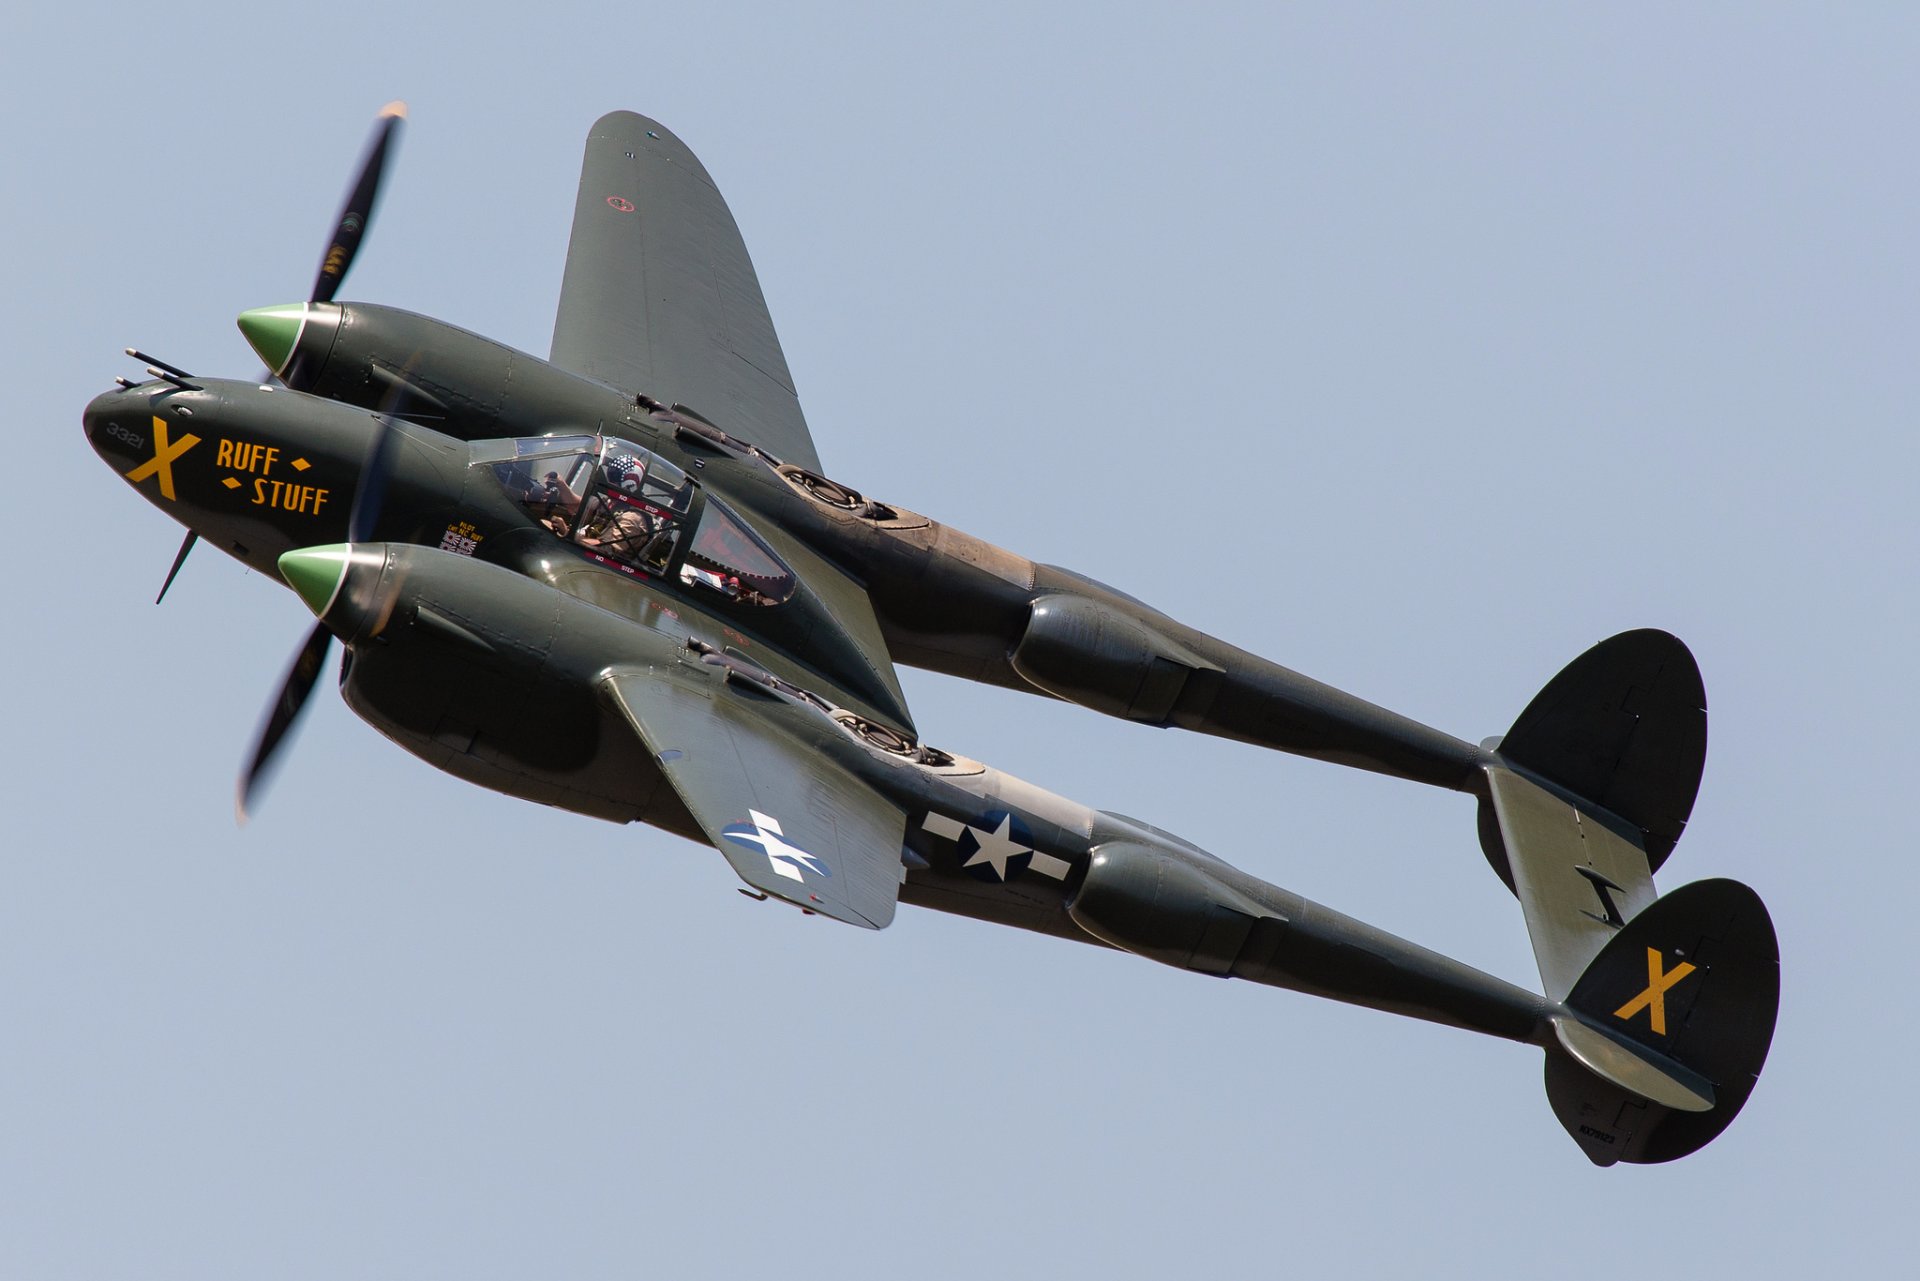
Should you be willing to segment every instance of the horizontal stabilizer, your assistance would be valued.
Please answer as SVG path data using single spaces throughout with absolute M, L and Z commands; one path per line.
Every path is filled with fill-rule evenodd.
M 1521 904 L 1547 997 L 1555 1002 L 1565 998 L 1592 961 L 1613 940 L 1619 928 L 1656 900 L 1645 851 L 1636 843 L 1531 780 L 1497 765 L 1486 769 L 1492 805 L 1507 854 L 1512 888 Z

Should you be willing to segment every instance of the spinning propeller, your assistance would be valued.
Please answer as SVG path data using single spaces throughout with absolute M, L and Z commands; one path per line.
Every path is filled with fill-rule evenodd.
M 309 303 L 332 301 L 357 253 L 370 223 L 395 140 L 407 110 L 404 102 L 397 100 L 381 108 L 356 177 L 342 207 L 310 293 Z M 298 335 L 297 320 L 289 331 L 285 308 L 262 308 L 242 314 L 238 324 L 256 351 L 268 350 L 282 341 L 289 358 Z M 155 602 L 159 605 L 198 539 L 197 532 L 187 531 Z M 279 371 L 287 385 L 295 385 L 296 371 L 284 368 Z M 277 379 L 275 370 L 263 370 L 259 380 L 263 385 Z
M 381 110 L 353 184 L 337 218 L 306 303 L 256 308 L 243 313 L 237 321 L 251 346 L 270 364 L 261 381 L 277 378 L 295 389 L 304 384 L 294 352 L 310 307 L 333 302 L 367 232 L 397 134 L 406 114 L 405 104 L 396 100 Z
M 333 637 L 324 622 L 316 622 L 291 664 L 274 699 L 270 704 L 236 790 L 236 817 L 243 825 L 274 771 L 279 753 L 302 713 L 325 664 Z M 348 523 L 347 542 L 350 546 L 369 542 L 377 522 L 400 435 L 386 413 L 375 414 L 377 427 L 358 480 Z M 320 603 L 315 605 L 315 613 L 325 615 L 324 598 L 338 580 L 339 570 L 330 552 L 295 551 L 282 558 L 282 569 L 302 595 L 312 601 L 315 590 L 320 590 Z M 324 591 L 303 579 L 303 575 L 325 580 Z
M 397 100 L 382 108 L 354 183 L 341 210 L 310 294 L 309 303 L 332 302 L 364 239 L 401 122 L 406 118 L 406 104 Z M 278 754 L 305 707 L 327 658 L 332 638 L 324 624 L 316 623 L 295 657 L 265 717 L 236 790 L 236 817 L 243 824 L 274 771 Z M 377 413 L 378 426 L 356 488 L 348 524 L 348 543 L 362 543 L 371 536 L 384 496 L 398 435 L 385 413 Z M 241 316 L 240 326 L 257 350 L 262 340 L 249 325 L 260 326 L 259 312 Z M 175 573 L 196 537 L 190 532 L 173 567 Z M 283 371 L 293 383 L 293 370 Z
M 397 100 L 383 108 L 379 115 L 356 181 L 341 211 L 329 248 L 323 257 L 310 297 L 311 302 L 328 302 L 333 299 L 357 252 L 371 218 L 393 141 L 406 114 L 405 103 Z

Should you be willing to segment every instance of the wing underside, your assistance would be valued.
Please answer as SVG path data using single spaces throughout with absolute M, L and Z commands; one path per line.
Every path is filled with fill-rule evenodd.
M 793 734 L 781 723 L 788 709 L 773 695 L 739 688 L 714 667 L 690 666 L 614 670 L 603 677 L 603 689 L 639 735 L 707 837 L 748 886 L 806 909 L 866 928 L 883 928 L 892 921 L 902 877 L 906 812 Z
M 731 212 L 698 158 L 663 125 L 632 112 L 614 112 L 595 122 L 587 142 L 550 358 L 555 364 L 661 401 L 684 404 L 728 431 L 785 461 L 817 471 L 821 468 L 757 277 Z

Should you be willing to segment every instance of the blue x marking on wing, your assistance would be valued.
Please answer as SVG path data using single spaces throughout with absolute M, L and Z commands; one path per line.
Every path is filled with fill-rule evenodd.
M 789 879 L 803 882 L 802 869 L 823 877 L 831 877 L 831 871 L 819 857 L 788 842 L 778 820 L 756 810 L 749 809 L 751 823 L 734 823 L 723 829 L 723 836 L 740 845 L 759 847 L 765 853 L 774 872 Z

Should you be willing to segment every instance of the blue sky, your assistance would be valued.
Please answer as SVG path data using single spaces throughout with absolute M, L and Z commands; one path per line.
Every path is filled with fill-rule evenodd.
M 1183 1272 L 1478 1276 L 1550 1263 L 1555 1275 L 1800 1276 L 1885 1265 L 1911 1201 L 1911 776 L 1915 694 L 1916 177 L 1904 136 L 1920 111 L 1920 21 L 1901 6 L 1617 6 L 1600 15 L 1505 6 L 963 8 L 580 5 L 527 8 L 336 5 L 317 15 L 213 3 L 135 17 L 112 5 L 43 6 L 12 19 L 0 96 L 18 127 L 1 223 L 22 499 L 15 529 L 4 637 L 8 818 L 0 868 L 0 1264 L 17 1276 L 1166 1275 Z M 1767 898 L 1784 948 L 1782 1017 L 1769 1067 L 1746 1112 L 1716 1144 L 1671 1168 L 1592 1170 L 1550 1117 L 1536 1051 L 915 910 L 876 936 L 745 901 L 712 850 L 514 803 L 455 783 L 391 746 L 324 690 L 259 819 L 234 829 L 231 778 L 309 617 L 290 593 L 204 551 L 153 608 L 179 530 L 99 465 L 79 433 L 79 409 L 143 348 L 190 371 L 244 376 L 256 366 L 232 317 L 302 295 L 374 111 L 398 95 L 413 114 L 379 218 L 346 290 L 546 351 L 586 127 L 619 106 L 661 117 L 703 156 L 746 234 L 826 467 L 837 478 L 1037 558 L 1088 572 L 1234 642 L 1471 740 L 1500 732 L 1562 663 L 1613 631 L 1659 625 L 1689 641 L 1707 677 L 1713 742 L 1695 818 L 1660 883 L 1732 875 Z M 1082 801 L 1139 815 L 1289 888 L 1529 986 L 1537 981 L 1517 908 L 1480 859 L 1465 798 L 908 672 L 907 692 L 925 737 Z

